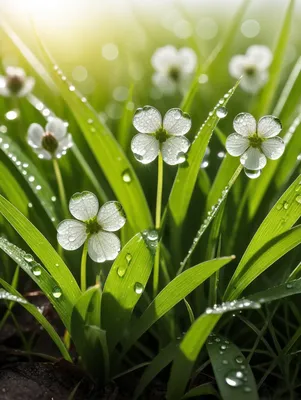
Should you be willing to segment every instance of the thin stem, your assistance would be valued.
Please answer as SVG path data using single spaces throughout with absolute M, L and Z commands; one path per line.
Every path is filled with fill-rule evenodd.
M 64 216 L 67 217 L 68 215 L 68 207 L 67 203 L 65 190 L 61 173 L 59 165 L 57 159 L 53 158 L 53 165 L 57 183 L 59 192 L 60 199 L 63 210 Z
M 156 230 L 160 230 L 161 224 L 161 215 L 162 203 L 163 181 L 163 160 L 161 152 L 159 152 L 158 159 L 158 181 L 157 186 L 156 209 L 156 213 L 155 226 Z M 153 292 L 154 298 L 158 292 L 159 280 L 160 253 L 160 242 L 159 240 L 156 252 L 154 264 L 153 279 Z
M 82 254 L 81 263 L 81 289 L 83 292 L 86 291 L 86 267 L 87 255 L 88 245 L 88 241 L 85 241 Z

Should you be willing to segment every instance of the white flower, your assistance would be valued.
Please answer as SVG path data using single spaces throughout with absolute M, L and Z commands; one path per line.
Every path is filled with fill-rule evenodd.
M 54 158 L 59 158 L 66 153 L 67 149 L 69 149 L 73 145 L 71 133 L 67 133 L 67 128 L 65 124 L 61 119 L 57 118 L 53 118 L 48 121 L 45 131 L 41 125 L 34 123 L 31 124 L 28 130 L 28 134 L 27 139 L 28 143 L 38 155 L 39 158 L 48 160 Z
M 119 238 L 113 232 L 122 228 L 126 221 L 125 215 L 122 207 L 120 203 L 115 201 L 106 202 L 99 210 L 99 205 L 97 197 L 91 192 L 85 191 L 73 195 L 69 203 L 69 211 L 76 220 L 70 219 L 65 220 L 60 223 L 57 228 L 57 240 L 62 247 L 67 250 L 75 250 L 81 247 L 88 240 L 88 254 L 93 261 L 100 263 L 109 260 L 114 260 L 120 251 L 121 245 Z
M 178 50 L 169 44 L 168 46 L 163 47 L 156 50 L 152 57 L 151 62 L 156 72 L 154 74 L 152 79 L 155 86 L 156 86 L 163 92 L 167 94 L 173 94 L 178 88 L 182 91 L 185 89 L 197 64 L 197 58 L 195 52 L 189 48 L 182 48 Z
M 35 82 L 34 77 L 27 77 L 23 69 L 16 67 L 10 67 L 12 66 L 6 68 L 6 76 L 0 76 L 0 95 L 7 97 L 13 96 L 22 97 L 27 96 L 32 90 L 34 86 Z
M 170 165 L 174 165 L 182 163 L 186 160 L 185 154 L 188 150 L 190 146 L 189 140 L 183 136 L 191 129 L 191 120 L 189 115 L 176 108 L 171 109 L 166 113 L 162 123 L 162 117 L 160 113 L 156 108 L 150 106 L 137 109 L 133 119 L 133 124 L 139 133 L 132 139 L 131 148 L 136 159 L 143 164 L 147 164 L 156 159 L 161 150 L 164 162 Z
M 235 118 L 233 122 L 235 133 L 229 135 L 226 142 L 226 148 L 229 154 L 233 156 L 240 156 L 240 162 L 245 168 L 245 169 L 254 171 L 259 170 L 265 167 L 268 158 L 272 160 L 278 159 L 283 153 L 285 149 L 285 145 L 283 139 L 277 136 L 281 132 L 282 126 L 278 118 L 270 115 L 262 117 L 257 124 L 255 119 L 250 113 L 240 113 Z
M 249 93 L 257 93 L 261 87 L 265 84 L 268 79 L 268 69 L 272 61 L 273 56 L 271 51 L 268 47 L 261 45 L 251 45 L 247 50 L 245 55 L 237 55 L 233 57 L 230 61 L 229 66 L 229 72 L 232 77 L 238 79 L 242 76 L 240 87 L 245 91 Z

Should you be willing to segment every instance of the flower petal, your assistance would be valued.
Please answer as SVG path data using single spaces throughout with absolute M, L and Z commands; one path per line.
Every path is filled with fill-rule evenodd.
M 239 134 L 247 137 L 250 135 L 254 134 L 256 131 L 256 121 L 254 117 L 251 114 L 247 113 L 240 113 L 234 118 L 233 125 L 235 131 Z
M 36 123 L 32 123 L 29 127 L 27 137 L 27 141 L 29 145 L 33 148 L 37 148 L 41 147 L 42 143 L 42 139 L 44 134 L 44 130 L 41 125 L 40 125 Z
M 20 79 L 24 79 L 26 75 L 24 69 L 23 69 L 19 67 L 12 66 L 8 66 L 7 68 L 6 66 L 6 74 L 11 77 L 12 76 L 16 76 L 20 78 Z
M 243 75 L 245 63 L 245 56 L 243 55 L 236 55 L 232 57 L 229 64 L 229 72 L 231 76 L 237 79 L 241 77 Z
M 177 86 L 176 82 L 169 78 L 169 76 L 164 73 L 158 72 L 154 73 L 152 79 L 154 85 L 159 88 L 160 92 L 161 92 L 168 95 L 174 94 L 177 88 Z
M 67 129 L 67 128 L 62 120 L 58 118 L 53 118 L 47 123 L 46 128 L 46 132 L 48 132 L 52 133 L 54 137 L 58 140 L 60 140 L 66 135 Z
M 58 141 L 58 147 L 56 151 L 55 152 L 55 157 L 59 158 L 64 154 L 65 154 L 67 150 L 73 146 L 73 144 L 72 135 L 69 133 L 62 139 Z
M 88 191 L 84 191 L 80 193 L 75 193 L 71 198 L 69 204 L 69 209 L 71 214 L 77 219 L 81 221 L 87 221 L 93 218 L 97 215 L 99 209 L 99 205 L 97 197 L 92 193 Z
M 125 214 L 121 204 L 115 201 L 107 202 L 101 207 L 97 216 L 97 220 L 99 224 L 103 230 L 112 232 L 121 229 L 124 225 L 126 221 Z
M 273 57 L 273 55 L 271 51 L 267 46 L 261 45 L 251 45 L 247 50 L 246 54 L 249 59 L 251 59 L 254 64 L 256 64 L 257 68 L 262 70 L 267 69 L 270 65 L 272 61 Z
M 87 237 L 86 226 L 84 223 L 74 220 L 69 219 L 61 222 L 57 227 L 57 239 L 59 243 L 64 249 L 69 250 L 75 250 L 82 246 L 85 241 Z
M 2 87 L 0 85 L 0 95 L 4 97 L 10 97 L 12 95 L 10 91 L 6 86 Z
M 162 125 L 162 118 L 160 112 L 155 108 L 151 106 L 144 106 L 143 108 L 139 108 L 137 109 L 133 118 L 133 124 L 136 130 L 141 133 L 153 133 L 160 129 Z
M 266 164 L 267 161 L 265 156 L 258 148 L 250 147 L 249 148 L 241 157 L 240 160 L 241 163 L 246 169 L 251 170 L 259 170 L 264 168 Z
M 166 140 L 162 145 L 162 155 L 163 159 L 167 164 L 172 165 L 176 165 L 182 163 L 186 160 L 183 157 L 183 153 L 185 154 L 188 150 L 190 146 L 190 143 L 188 139 L 184 137 L 180 136 L 178 137 L 174 136 Z
M 117 256 L 120 250 L 121 246 L 120 240 L 114 233 L 102 231 L 97 232 L 99 233 L 92 234 L 88 240 L 88 254 L 92 260 L 99 263 L 108 260 L 114 260 Z
M 282 125 L 279 119 L 271 115 L 270 115 L 262 117 L 259 121 L 257 131 L 260 136 L 264 138 L 268 138 L 276 136 L 280 133 L 282 129 Z
M 262 143 L 261 148 L 266 157 L 272 160 L 275 160 L 281 157 L 284 152 L 285 148 L 285 144 L 282 138 L 278 137 L 272 137 L 274 138 L 269 138 Z
M 268 78 L 268 73 L 265 71 L 256 71 L 253 76 L 244 75 L 240 81 L 240 85 L 241 89 L 248 93 L 250 93 L 254 94 L 258 92 L 266 82 Z
M 136 134 L 132 140 L 131 145 L 131 149 L 136 159 L 143 164 L 147 164 L 153 161 L 158 156 L 159 150 L 159 141 L 153 136 L 145 134 Z
M 247 137 L 234 133 L 230 135 L 229 135 L 226 141 L 226 148 L 228 152 L 231 156 L 240 156 L 246 151 L 249 146 L 249 141 Z
M 40 159 L 44 159 L 49 160 L 53 158 L 51 153 L 46 150 L 42 148 L 35 148 L 33 149 L 36 154 L 37 154 Z
M 184 48 L 179 49 L 178 54 L 179 65 L 180 65 L 183 72 L 187 74 L 191 74 L 195 69 L 197 64 L 197 58 L 196 54 L 193 49 L 186 47 L 182 47 Z
M 16 93 L 17 97 L 23 97 L 28 95 L 32 90 L 35 84 L 35 79 L 32 77 L 26 77 L 22 87 L 18 93 Z
M 167 132 L 167 133 L 171 135 L 180 136 L 184 135 L 190 130 L 191 126 L 191 119 L 189 115 L 178 108 L 174 108 L 167 111 L 167 112 L 164 117 L 163 122 L 163 127 Z
M 165 72 L 172 66 L 177 64 L 177 58 L 178 54 L 177 50 L 174 46 L 168 45 L 157 49 L 154 53 L 151 60 L 152 65 L 154 69 L 160 72 Z

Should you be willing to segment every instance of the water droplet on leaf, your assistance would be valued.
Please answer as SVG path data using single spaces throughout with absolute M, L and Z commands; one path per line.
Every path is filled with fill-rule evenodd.
M 127 253 L 125 259 L 126 257 L 126 260 L 128 264 L 129 265 L 132 259 L 132 257 L 130 253 Z
M 130 170 L 129 169 L 125 170 L 122 174 L 122 178 L 125 183 L 130 183 L 132 179 L 131 176 Z
M 240 371 L 233 370 L 226 374 L 225 379 L 226 382 L 229 386 L 234 387 L 239 387 L 243 385 L 243 373 Z
M 37 265 L 33 266 L 32 271 L 35 276 L 40 276 L 42 272 L 41 267 L 40 268 L 39 264 L 35 264 Z
M 142 284 L 138 282 L 136 282 L 134 286 L 134 290 L 136 294 L 142 294 L 144 290 L 144 288 Z
M 261 170 L 250 170 L 245 168 L 244 171 L 246 176 L 251 179 L 257 179 L 261 174 Z
M 228 112 L 229 111 L 225 108 L 227 107 L 218 107 L 216 110 L 216 115 L 220 118 L 225 118 L 227 116 Z
M 52 292 L 53 296 L 53 297 L 57 299 L 61 297 L 62 293 L 61 289 L 57 286 L 55 287 L 54 287 Z

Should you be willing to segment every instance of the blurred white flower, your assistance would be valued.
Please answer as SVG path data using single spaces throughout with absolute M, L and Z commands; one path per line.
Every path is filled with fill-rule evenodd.
M 257 124 L 255 119 L 250 113 L 240 113 L 235 118 L 233 122 L 235 133 L 229 135 L 226 142 L 226 148 L 229 154 L 233 156 L 240 156 L 240 161 L 244 168 L 248 170 L 254 171 L 263 169 L 266 165 L 267 159 L 275 160 L 281 157 L 285 149 L 285 145 L 283 139 L 277 136 L 281 132 L 282 126 L 278 118 L 270 115 L 262 117 Z
M 155 70 L 153 77 L 153 84 L 166 94 L 173 94 L 177 90 L 184 91 L 187 86 L 196 67 L 197 63 L 197 57 L 194 51 L 190 48 L 185 47 L 178 50 L 175 47 L 169 45 L 157 49 L 152 56 L 151 63 Z
M 91 192 L 85 191 L 81 193 L 75 193 L 72 197 L 69 203 L 69 208 L 70 212 L 75 219 L 68 219 L 61 222 L 57 227 L 57 239 L 60 245 L 66 250 L 75 250 L 81 247 L 88 240 L 88 254 L 93 261 L 100 263 L 109 260 L 114 260 L 120 251 L 121 245 L 119 238 L 113 232 L 122 228 L 126 221 L 125 215 L 122 207 L 120 203 L 115 201 L 106 202 L 99 210 L 99 203 L 97 197 Z
M 160 113 L 156 108 L 150 106 L 137 109 L 133 119 L 133 125 L 139 133 L 132 139 L 131 148 L 136 159 L 143 164 L 147 164 L 156 159 L 161 150 L 164 162 L 170 165 L 174 165 L 182 163 L 186 160 L 186 154 L 190 146 L 190 141 L 183 136 L 191 129 L 191 120 L 189 115 L 176 108 L 170 109 L 165 115 L 162 123 L 162 117 Z
M 233 57 L 230 61 L 229 66 L 229 71 L 230 75 L 236 79 L 238 79 L 242 76 L 240 87 L 245 91 L 249 93 L 257 93 L 268 80 L 268 69 L 272 61 L 273 56 L 271 50 L 267 47 L 263 45 L 251 45 L 247 50 L 245 55 L 237 55 Z
M 51 118 L 48 122 L 45 129 L 40 125 L 36 123 L 32 123 L 29 128 L 27 138 L 28 143 L 38 155 L 39 158 L 49 160 L 53 158 L 59 158 L 66 153 L 67 149 L 69 149 L 73 145 L 71 133 L 67 133 L 67 128 L 65 124 L 61 119 L 57 118 Z
M 27 77 L 23 69 L 22 68 L 10 66 L 6 68 L 6 76 L 0 76 L 0 95 L 7 97 L 14 96 L 19 97 L 23 97 L 28 95 L 32 90 L 34 86 L 35 82 L 34 77 Z

